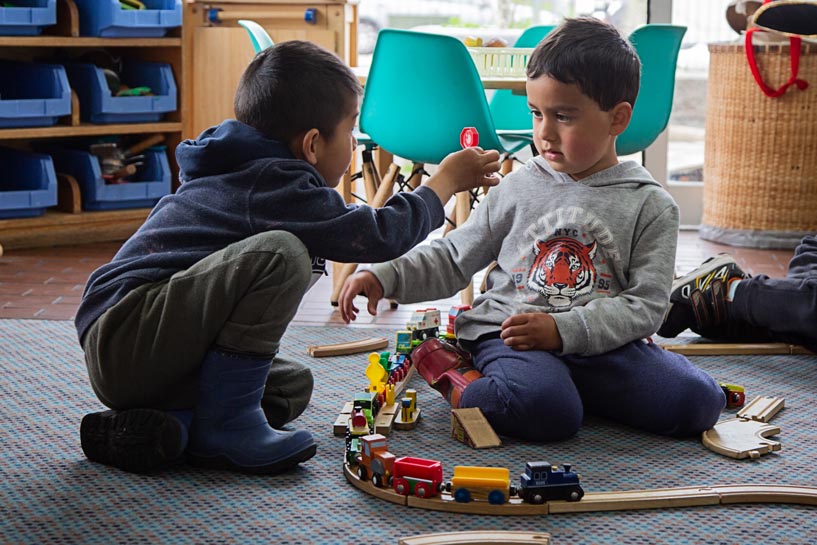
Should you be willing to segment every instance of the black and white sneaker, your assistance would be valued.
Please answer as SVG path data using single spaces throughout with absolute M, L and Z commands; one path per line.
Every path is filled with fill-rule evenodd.
M 732 257 L 724 253 L 708 259 L 692 272 L 673 282 L 670 298 L 670 303 L 658 333 L 661 337 L 674 337 L 688 328 L 704 336 L 718 337 L 718 329 L 729 320 L 729 305 L 727 299 L 729 284 L 732 280 L 749 278 L 748 274 L 741 270 Z
M 89 460 L 135 473 L 142 473 L 172 465 L 182 461 L 187 442 L 187 430 L 180 420 L 163 411 L 151 409 L 132 409 L 123 411 L 108 411 L 88 414 L 83 417 L 80 428 L 81 444 L 84 453 Z

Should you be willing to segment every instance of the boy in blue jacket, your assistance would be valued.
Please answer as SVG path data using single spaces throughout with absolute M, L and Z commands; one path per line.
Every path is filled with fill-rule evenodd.
M 348 277 L 338 301 L 345 322 L 354 319 L 358 310 L 352 301 L 359 292 L 368 295 L 368 312 L 375 313 L 377 301 L 384 296 L 407 302 L 440 299 L 461 290 L 475 273 L 496 261 L 487 278 L 488 291 L 455 320 L 458 347 L 433 339 L 424 342 L 411 355 L 419 373 L 455 407 L 479 407 L 498 434 L 534 441 L 557 441 L 576 435 L 585 414 L 592 414 L 649 432 L 671 436 L 693 436 L 715 425 L 726 400 L 717 382 L 684 357 L 643 341 L 658 329 L 668 303 L 673 274 L 679 218 L 677 205 L 646 169 L 634 161 L 618 162 L 615 140 L 628 126 L 639 86 L 640 62 L 631 44 L 614 27 L 592 18 L 569 19 L 538 44 L 528 63 L 526 90 L 532 115 L 533 137 L 539 155 L 511 174 L 483 200 L 466 223 L 443 238 L 413 249 L 407 255 Z
M 85 415 L 80 426 L 82 448 L 89 459 L 133 472 L 143 472 L 181 460 L 185 452 L 195 465 L 259 473 L 276 473 L 313 457 L 317 447 L 310 432 L 276 430 L 296 417 L 306 408 L 312 391 L 312 375 L 305 366 L 275 358 L 282 337 L 305 292 L 325 271 L 325 259 L 341 262 L 379 262 L 395 258 L 426 238 L 445 219 L 443 206 L 455 192 L 498 182 L 492 175 L 499 167 L 499 153 L 468 149 L 449 155 L 425 185 L 410 193 L 397 193 L 381 209 L 346 204 L 335 188 L 349 166 L 356 143 L 353 133 L 362 89 L 353 73 L 333 54 L 307 41 L 284 42 L 258 54 L 243 74 L 235 99 L 236 118 L 204 131 L 197 140 L 182 142 L 176 150 L 182 184 L 178 191 L 161 199 L 145 222 L 108 263 L 90 275 L 75 321 L 93 389 L 101 401 L 113 410 Z

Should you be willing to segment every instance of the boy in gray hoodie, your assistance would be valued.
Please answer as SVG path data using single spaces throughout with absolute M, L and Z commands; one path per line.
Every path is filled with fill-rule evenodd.
M 634 161 L 619 163 L 615 149 L 616 138 L 628 126 L 639 87 L 640 62 L 632 46 L 611 25 L 589 18 L 568 19 L 539 44 L 528 62 L 526 90 L 533 120 L 534 143 L 540 154 L 494 187 L 466 223 L 444 238 L 416 248 L 401 258 L 349 277 L 338 300 L 342 316 L 347 323 L 357 315 L 353 297 L 361 293 L 368 297 L 368 312 L 376 314 L 377 302 L 385 296 L 406 303 L 449 297 L 462 289 L 476 272 L 497 261 L 487 278 L 488 291 L 476 299 L 472 309 L 456 318 L 457 348 L 437 340 L 425 341 L 412 355 L 418 371 L 456 407 L 479 407 L 498 433 L 528 440 L 553 442 L 576 434 L 585 412 L 658 434 L 681 436 L 697 434 L 715 425 L 726 399 L 717 382 L 682 357 L 643 340 L 661 326 L 673 278 L 679 216 L 677 206 L 646 169 Z

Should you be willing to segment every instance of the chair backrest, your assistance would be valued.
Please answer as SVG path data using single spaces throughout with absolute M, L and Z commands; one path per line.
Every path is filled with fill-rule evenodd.
M 478 129 L 481 148 L 504 150 L 497 137 L 480 78 L 470 54 L 462 42 L 454 37 L 387 28 L 380 31 L 375 47 L 362 101 L 360 120 L 361 130 L 370 136 L 379 146 L 395 155 L 416 162 L 439 164 L 446 155 L 459 149 L 460 133 L 464 127 L 472 126 Z
M 249 34 L 254 50 L 256 54 L 265 49 L 274 45 L 274 42 L 264 28 L 259 24 L 254 21 L 248 20 L 237 20 L 238 24 L 245 28 Z
M 667 126 L 671 111 L 673 100 L 677 59 L 683 37 L 687 27 L 663 24 L 649 24 L 637 28 L 630 34 L 629 38 L 640 58 L 642 63 L 640 90 L 633 108 L 633 116 L 627 129 L 617 138 L 616 149 L 618 155 L 625 155 L 641 151 L 650 145 Z
M 527 103 L 527 97 L 523 94 L 515 93 L 510 90 L 497 90 L 490 101 L 490 110 L 497 129 L 502 130 L 527 131 L 532 129 L 532 120 Z M 534 48 L 550 32 L 554 29 L 556 25 L 540 25 L 527 28 L 519 37 L 513 47 L 524 48 Z

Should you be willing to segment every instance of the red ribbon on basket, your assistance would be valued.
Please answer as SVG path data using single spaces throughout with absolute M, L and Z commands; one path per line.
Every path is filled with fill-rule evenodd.
M 752 75 L 765 95 L 772 98 L 776 98 L 782 96 L 793 84 L 801 91 L 808 87 L 808 82 L 797 77 L 799 70 L 799 65 L 801 46 L 801 38 L 794 36 L 790 36 L 790 56 L 791 76 L 789 80 L 776 90 L 766 84 L 763 80 L 758 67 L 752 43 L 752 35 L 757 31 L 765 31 L 757 27 L 754 27 L 747 30 L 745 38 L 745 49 L 748 62 Z M 764 4 L 771 2 L 773 0 L 764 0 Z

